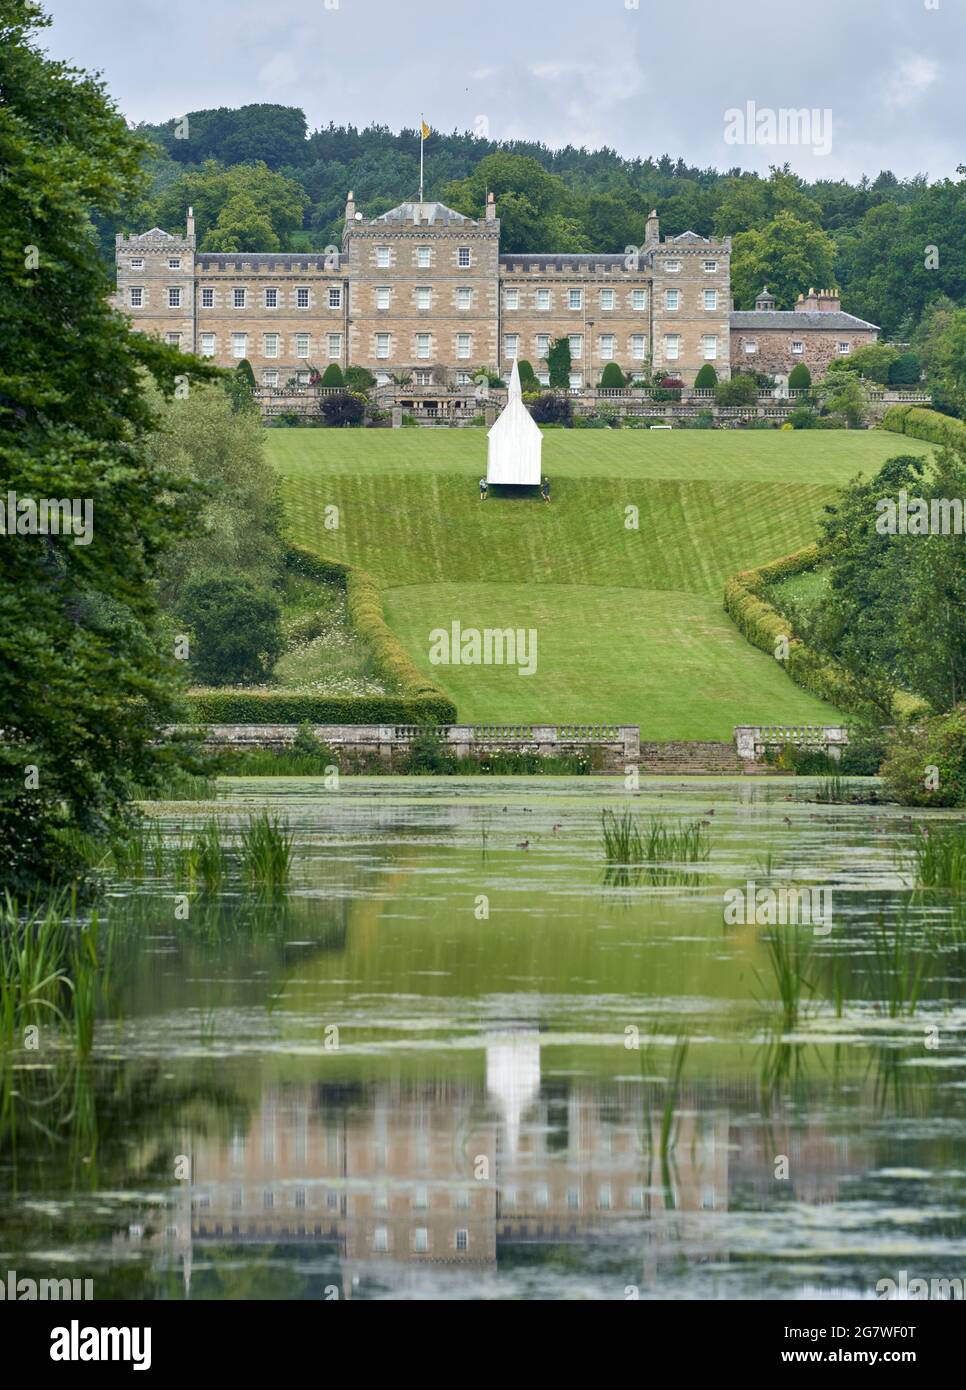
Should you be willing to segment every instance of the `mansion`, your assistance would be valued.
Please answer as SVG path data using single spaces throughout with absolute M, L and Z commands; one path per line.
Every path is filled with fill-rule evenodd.
M 227 367 L 247 358 L 262 388 L 307 381 L 331 363 L 368 367 L 382 385 L 411 378 L 417 385 L 469 385 L 481 367 L 506 375 L 514 358 L 528 359 L 541 382 L 548 385 L 547 355 L 555 338 L 569 339 L 572 390 L 594 388 L 609 361 L 631 374 L 671 376 L 691 386 L 700 367 L 710 362 L 721 380 L 737 370 L 759 370 L 782 378 L 801 361 L 819 378 L 832 358 L 877 340 L 877 327 L 842 311 L 836 291 L 802 294 L 794 311 L 779 311 L 765 287 L 751 312 L 735 312 L 731 304 L 730 237 L 716 242 L 690 231 L 662 239 L 656 210 L 646 218 L 642 246 L 613 254 L 500 253 L 500 218 L 491 192 L 482 218 L 473 220 L 437 202 L 407 202 L 375 218 L 365 218 L 349 192 L 341 247 L 313 253 L 199 252 L 190 208 L 184 237 L 160 230 L 116 238 L 117 306 L 129 315 L 135 328 Z

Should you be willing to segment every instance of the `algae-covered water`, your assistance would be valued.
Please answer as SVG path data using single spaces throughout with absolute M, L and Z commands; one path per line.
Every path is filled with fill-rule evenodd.
M 966 1010 L 963 1005 L 966 915 L 954 893 L 914 891 L 910 850 L 917 824 L 953 818 L 874 805 L 819 805 L 806 779 L 645 781 L 631 794 L 618 779 L 343 779 L 337 791 L 309 778 L 222 782 L 217 804 L 153 807 L 172 836 L 214 812 L 229 830 L 257 805 L 287 816 L 298 851 L 288 892 L 256 895 L 232 875 L 219 893 L 190 892 L 171 872 L 107 885 L 110 985 L 88 1062 L 55 1047 L 15 1055 L 6 1067 L 0 1124 L 0 1262 L 24 1275 L 93 1278 L 95 1297 L 747 1298 L 874 1297 L 881 1279 L 966 1277 Z M 693 864 L 607 872 L 601 841 L 601 810 L 630 808 L 639 816 L 705 821 L 711 857 Z M 810 889 L 824 915 L 802 928 L 724 910 L 756 890 Z M 784 931 L 796 942 L 794 1005 L 782 1008 L 771 938 Z

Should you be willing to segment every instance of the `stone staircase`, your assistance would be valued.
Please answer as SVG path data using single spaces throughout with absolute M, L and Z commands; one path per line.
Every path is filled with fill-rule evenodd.
M 733 742 L 694 741 L 648 742 L 641 740 L 639 766 L 642 774 L 666 775 L 739 775 L 743 773 L 775 774 L 777 770 L 766 764 L 739 758 Z

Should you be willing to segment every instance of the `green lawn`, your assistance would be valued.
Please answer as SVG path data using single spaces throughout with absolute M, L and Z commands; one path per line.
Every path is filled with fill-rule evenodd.
M 814 539 L 822 507 L 849 476 L 873 470 L 894 453 L 929 447 L 878 432 L 546 431 L 543 468 L 553 484 L 549 507 L 537 497 L 493 497 L 480 505 L 475 482 L 486 467 L 483 430 L 332 431 L 295 429 L 266 432 L 270 456 L 281 475 L 291 537 L 322 555 L 363 566 L 382 584 L 387 619 L 417 661 L 453 696 L 463 719 L 536 721 L 602 720 L 639 723 L 645 738 L 729 738 L 736 722 L 820 721 L 839 717 L 832 708 L 798 690 L 774 662 L 745 643 L 721 609 L 722 586 L 731 572 L 778 557 Z M 457 620 L 466 628 L 535 628 L 539 661 L 533 677 L 502 666 L 430 666 L 430 632 Z M 339 506 L 339 529 L 325 529 L 326 507 Z M 637 508 L 638 529 L 628 528 L 629 508 Z

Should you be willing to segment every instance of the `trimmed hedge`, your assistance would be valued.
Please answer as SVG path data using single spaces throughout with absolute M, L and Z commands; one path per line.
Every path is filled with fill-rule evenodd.
M 283 689 L 221 688 L 194 688 L 187 695 L 190 719 L 205 724 L 377 724 L 404 723 L 420 724 L 451 723 L 457 721 L 454 703 L 444 695 L 413 697 L 402 695 L 329 696 Z
M 885 411 L 882 422 L 882 428 L 940 445 L 966 444 L 966 423 L 927 408 L 910 405 L 893 405 Z
M 456 704 L 417 667 L 384 620 L 378 585 L 370 575 L 349 565 L 324 559 L 301 547 L 289 543 L 284 556 L 286 568 L 320 582 L 342 584 L 346 590 L 348 613 L 353 629 L 370 647 L 375 671 L 395 693 L 376 696 L 328 696 L 283 689 L 192 689 L 187 696 L 191 718 L 206 723 L 450 723 L 457 722 Z
M 768 586 L 792 575 L 813 569 L 821 558 L 818 544 L 813 544 L 761 567 L 736 574 L 725 585 L 724 608 L 746 639 L 773 658 L 779 637 L 789 638 L 789 654 L 783 666 L 790 678 L 803 689 L 843 710 L 859 711 L 865 707 L 851 680 L 841 668 L 823 658 L 791 633 L 788 620 L 764 597 Z

